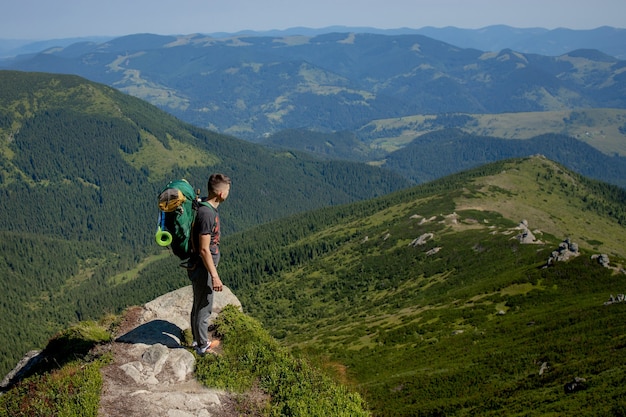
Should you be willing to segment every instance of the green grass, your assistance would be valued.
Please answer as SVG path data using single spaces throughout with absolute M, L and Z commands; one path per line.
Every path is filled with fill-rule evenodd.
M 35 376 L 24 381 L 7 393 L 0 397 L 0 416 L 5 417 L 37 416 L 82 417 L 97 416 L 102 382 L 100 371 L 103 362 L 98 360 L 86 364 L 80 361 L 68 364 L 59 370 L 54 372 Z
M 279 333 L 285 343 L 293 349 L 345 367 L 348 379 L 372 406 L 375 415 L 394 416 L 425 415 L 525 415 L 530 404 L 537 413 L 575 414 L 581 406 L 586 415 L 610 415 L 615 405 L 611 398 L 626 394 L 620 380 L 626 376 L 626 366 L 614 359 L 623 351 L 626 313 L 621 305 L 603 306 L 609 295 L 619 290 L 621 280 L 609 270 L 593 264 L 585 253 L 569 263 L 546 269 L 538 268 L 551 249 L 515 245 L 502 237 L 496 244 L 502 248 L 486 245 L 485 256 L 479 256 L 474 264 L 454 262 L 454 255 L 439 259 L 444 269 L 413 277 L 399 268 L 385 275 L 369 270 L 362 279 L 359 273 L 345 273 L 338 277 L 314 274 L 326 260 L 321 260 L 293 277 L 284 276 L 277 285 L 262 286 L 255 301 L 268 304 L 267 294 L 272 293 L 275 301 L 263 316 L 268 327 Z M 590 389 L 570 396 L 564 394 L 563 385 L 577 376 L 586 378 Z M 463 246 L 486 237 L 474 230 L 455 234 L 456 244 Z M 390 270 L 390 262 L 406 264 L 397 253 L 385 264 L 382 256 L 372 254 L 373 262 Z M 540 376 L 538 372 L 542 362 L 548 362 L 549 371 Z M 504 256 L 501 250 L 508 247 L 520 256 Z M 309 302 L 304 304 L 300 294 L 314 292 Z M 497 259 L 500 265 L 489 262 L 489 258 Z M 452 242 L 443 240 L 444 248 Z
M 142 145 L 139 152 L 131 154 L 120 153 L 123 159 L 138 170 L 149 166 L 151 180 L 155 181 L 165 179 L 175 168 L 203 167 L 212 166 L 217 164 L 221 161 L 217 156 L 190 144 L 174 139 L 176 138 L 168 137 L 168 147 L 166 148 L 163 143 L 150 134 L 144 132 L 142 139 Z
M 157 255 L 151 255 L 144 259 L 132 269 L 120 273 L 115 275 L 107 280 L 107 282 L 114 286 L 123 284 L 132 281 L 138 277 L 141 272 L 154 263 L 167 258 L 171 256 L 171 253 L 168 251 L 163 251 Z

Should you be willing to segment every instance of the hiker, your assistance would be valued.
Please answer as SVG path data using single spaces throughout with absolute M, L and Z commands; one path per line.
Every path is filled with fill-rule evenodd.
M 218 211 L 218 207 L 229 195 L 231 180 L 224 174 L 212 174 L 208 181 L 208 197 L 204 200 L 208 205 L 200 204 L 196 216 L 192 232 L 193 246 L 197 248 L 194 261 L 196 266 L 188 271 L 188 276 L 192 282 L 193 294 L 193 304 L 191 314 L 191 328 L 196 352 L 200 355 L 204 355 L 210 347 L 211 342 L 208 338 L 208 322 L 212 311 L 214 291 L 221 292 L 224 287 L 217 271 L 217 267 L 220 259 L 219 245 L 220 241 L 220 223 Z

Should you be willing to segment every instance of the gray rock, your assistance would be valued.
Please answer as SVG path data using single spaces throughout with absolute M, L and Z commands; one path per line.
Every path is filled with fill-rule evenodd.
M 610 266 L 610 260 L 607 254 L 595 254 L 591 256 L 592 261 L 593 260 L 597 260 L 598 263 L 604 267 L 609 268 Z
M 414 247 L 423 245 L 434 237 L 434 234 L 430 233 L 424 233 L 419 237 L 413 240 L 409 245 Z
M 537 244 L 542 242 L 536 238 L 533 232 L 529 229 L 527 220 L 523 220 L 518 224 L 517 229 L 521 231 L 515 238 L 521 242 L 519 243 L 526 244 Z
M 563 262 L 567 261 L 572 258 L 580 255 L 577 243 L 572 242 L 568 237 L 561 242 L 556 250 L 552 252 L 547 262 L 547 266 L 553 265 L 556 262 Z
M 137 417 L 169 416 L 174 417 L 207 417 L 227 414 L 224 409 L 225 404 L 235 403 L 228 392 L 202 387 L 194 378 L 193 374 L 197 357 L 189 350 L 181 346 L 180 336 L 183 330 L 189 327 L 191 305 L 193 296 L 191 285 L 164 295 L 146 304 L 139 313 L 138 326 L 116 339 L 115 350 L 115 361 L 103 370 L 104 380 L 99 415 L 130 415 Z M 210 319 L 210 324 L 226 305 L 231 304 L 241 309 L 241 304 L 235 295 L 225 286 L 223 292 L 215 293 L 213 314 Z
M 6 375 L 0 383 L 0 392 L 8 389 L 25 377 L 33 367 L 37 365 L 42 359 L 40 350 L 32 350 L 25 355 L 18 363 L 15 368 Z

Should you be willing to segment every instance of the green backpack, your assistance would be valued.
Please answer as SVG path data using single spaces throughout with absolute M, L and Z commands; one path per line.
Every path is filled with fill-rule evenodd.
M 199 190 L 195 191 L 191 185 L 184 179 L 172 181 L 166 185 L 164 189 L 160 192 L 158 197 L 159 215 L 157 230 L 155 237 L 156 241 L 159 246 L 165 247 L 169 246 L 174 254 L 182 260 L 187 260 L 193 253 L 193 246 L 191 237 L 191 233 L 196 212 L 199 204 L 207 204 L 200 202 L 199 196 Z

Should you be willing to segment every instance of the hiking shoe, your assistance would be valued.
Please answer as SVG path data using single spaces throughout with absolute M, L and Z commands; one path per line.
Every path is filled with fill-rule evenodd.
M 202 347 L 196 346 L 195 349 L 196 354 L 197 354 L 200 356 L 204 356 L 209 349 L 209 345 Z
M 195 351 L 199 356 L 203 356 L 207 353 L 217 354 L 214 349 L 218 347 L 221 343 L 219 339 L 215 339 L 210 342 L 210 343 L 203 347 L 195 347 Z

